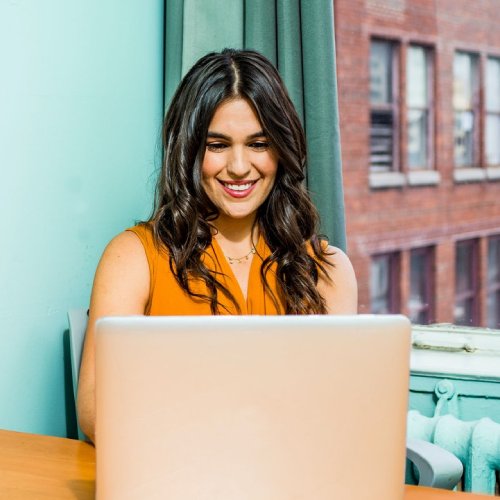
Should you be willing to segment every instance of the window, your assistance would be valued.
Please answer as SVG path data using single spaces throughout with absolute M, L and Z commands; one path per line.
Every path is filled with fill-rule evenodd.
M 396 61 L 397 51 L 394 42 L 373 40 L 371 44 L 370 65 L 370 97 L 371 101 L 370 120 L 370 168 L 372 172 L 385 172 L 397 169 L 397 157 L 396 153 L 397 141 L 397 78 Z
M 399 312 L 399 253 L 391 253 L 389 254 L 383 254 L 373 257 L 371 267 L 371 312 L 375 314 L 380 314 L 395 313 Z
M 489 238 L 488 245 L 488 256 L 487 279 L 487 327 L 492 328 L 500 328 L 500 235 Z
M 455 307 L 454 311 L 455 323 L 461 325 L 477 325 L 478 321 L 478 244 L 477 240 L 468 240 L 457 243 L 456 249 L 455 270 Z
M 433 247 L 426 247 L 412 250 L 410 254 L 410 293 L 408 307 L 410 320 L 414 323 L 421 324 L 427 324 L 432 321 L 434 300 L 433 302 L 434 278 L 434 251 Z
M 407 160 L 409 169 L 420 169 L 431 168 L 432 158 L 431 154 L 432 144 L 432 134 L 431 130 L 432 118 L 432 96 L 431 73 L 432 69 L 429 49 L 419 46 L 409 46 L 407 53 L 407 68 L 406 72 L 407 80 L 406 100 L 407 104 Z
M 486 116 L 485 119 L 485 134 L 486 162 L 488 166 L 496 165 L 500 166 L 500 58 L 490 58 L 487 59 L 486 68 L 485 103 Z
M 478 142 L 477 136 L 478 130 L 477 124 L 479 117 L 477 57 L 471 54 L 465 53 L 456 53 L 454 60 L 454 93 L 453 97 L 454 117 L 454 158 L 456 167 L 473 167 L 478 164 L 477 149 L 475 146 Z

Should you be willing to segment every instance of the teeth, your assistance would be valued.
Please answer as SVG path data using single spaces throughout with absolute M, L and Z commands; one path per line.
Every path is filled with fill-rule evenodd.
M 250 188 L 252 185 L 252 183 L 243 184 L 235 185 L 236 184 L 223 183 L 226 188 L 236 191 L 243 191 Z

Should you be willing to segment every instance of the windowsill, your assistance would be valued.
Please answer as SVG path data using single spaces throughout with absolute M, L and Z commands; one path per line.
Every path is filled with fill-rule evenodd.
M 435 185 L 439 184 L 441 177 L 439 172 L 435 170 L 421 170 L 417 171 L 409 171 L 407 175 L 408 181 L 409 186 L 422 186 Z
M 464 327 L 448 324 L 438 324 L 429 326 L 417 325 L 412 326 L 412 341 L 411 370 L 413 374 L 437 375 L 460 376 L 472 379 L 479 379 L 500 381 L 500 330 L 494 330 L 483 328 Z
M 406 183 L 406 176 L 399 172 L 371 172 L 369 175 L 369 182 L 370 188 L 375 189 L 394 188 L 403 187 Z
M 498 167 L 487 167 L 486 170 L 486 176 L 488 180 L 500 180 L 500 166 L 496 166 Z
M 454 181 L 458 183 L 481 182 L 486 180 L 486 170 L 482 168 L 461 168 L 459 167 L 454 169 Z

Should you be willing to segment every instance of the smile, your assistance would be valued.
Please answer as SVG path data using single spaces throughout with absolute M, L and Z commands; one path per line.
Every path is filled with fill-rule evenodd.
M 226 181 L 218 180 L 222 186 L 225 192 L 234 197 L 241 198 L 247 196 L 253 189 L 258 180 L 232 181 Z

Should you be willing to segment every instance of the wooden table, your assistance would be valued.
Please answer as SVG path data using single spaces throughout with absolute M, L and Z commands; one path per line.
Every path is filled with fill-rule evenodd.
M 95 497 L 95 451 L 92 445 L 75 440 L 0 430 L 0 499 L 17 500 L 35 499 L 68 500 L 89 500 Z M 411 486 L 407 485 L 404 500 L 479 500 L 493 499 L 487 496 Z
M 82 500 L 93 499 L 95 495 L 95 449 L 89 444 L 75 440 L 7 431 L 0 430 L 0 499 L 10 500 L 31 499 L 47 499 L 56 500 L 63 499 Z

